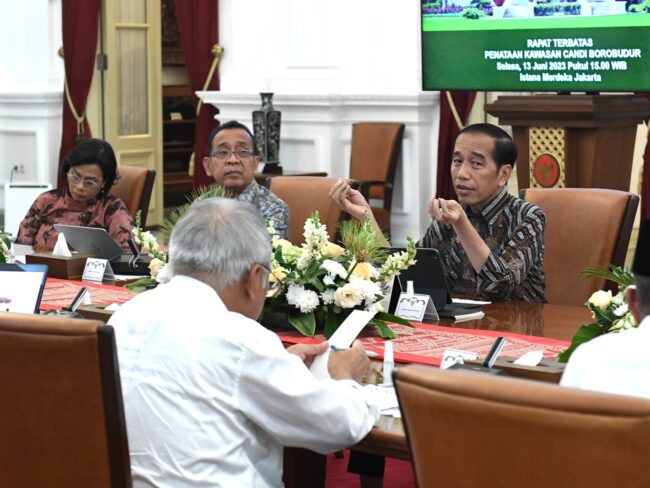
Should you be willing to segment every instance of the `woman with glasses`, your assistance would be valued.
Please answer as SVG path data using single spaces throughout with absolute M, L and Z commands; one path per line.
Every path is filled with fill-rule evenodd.
M 127 242 L 134 226 L 134 221 L 122 201 L 109 193 L 117 178 L 117 163 L 114 152 L 109 143 L 99 139 L 88 139 L 80 142 L 72 149 L 62 164 L 61 173 L 66 183 L 64 188 L 49 191 L 42 194 L 36 199 L 21 223 L 15 243 L 31 245 L 38 251 L 49 251 L 53 249 L 59 233 L 52 227 L 56 224 L 104 228 L 123 249 L 129 250 Z

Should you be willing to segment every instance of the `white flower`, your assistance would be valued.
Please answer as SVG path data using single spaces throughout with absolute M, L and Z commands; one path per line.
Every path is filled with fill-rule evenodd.
M 325 260 L 321 266 L 329 272 L 327 273 L 333 277 L 338 276 L 344 278 L 348 275 L 343 265 L 335 261 L 331 260 Z
M 158 274 L 160 270 L 166 266 L 165 262 L 157 258 L 153 258 L 150 262 L 149 264 L 149 268 L 150 274 L 152 278 L 156 279 Z
M 607 291 L 601 290 L 594 292 L 588 300 L 588 303 L 590 303 L 594 306 L 599 308 L 604 311 L 605 311 L 612 301 L 612 291 Z
M 305 245 L 313 249 L 317 249 L 319 253 L 323 248 L 327 246 L 329 239 L 325 225 L 319 222 L 317 216 L 306 220 L 304 226 Z
M 351 282 L 336 290 L 335 295 L 334 304 L 342 308 L 352 308 L 361 304 L 364 297 L 363 289 L 354 282 Z
M 375 312 L 383 312 L 384 310 L 383 306 L 381 302 L 382 301 L 378 301 L 366 307 L 367 312 L 368 311 Z
M 616 305 L 620 305 L 624 303 L 625 301 L 625 296 L 623 292 L 619 292 L 618 294 L 613 297 L 612 302 L 613 303 Z
M 327 289 L 323 292 L 322 292 L 320 296 L 322 301 L 324 305 L 328 305 L 334 303 L 335 295 L 335 289 Z
M 288 304 L 300 309 L 301 313 L 308 313 L 313 311 L 318 306 L 319 302 L 317 293 L 311 290 L 307 290 L 303 287 L 292 283 L 287 290 L 286 297 Z
M 379 271 L 379 276 L 382 281 L 390 281 L 403 270 L 414 264 L 417 261 L 410 256 L 408 251 L 403 251 L 394 253 L 388 256 L 386 260 L 381 267 Z M 413 246 L 411 237 L 409 239 L 409 246 Z
M 621 317 L 628 313 L 628 307 L 627 303 L 622 303 L 613 311 L 614 315 Z
M 365 301 L 366 306 L 369 306 L 375 302 L 377 296 L 382 294 L 380 284 L 369 280 L 353 276 L 350 279 L 350 283 L 361 290 L 363 297 L 362 299 Z
M 303 248 L 301 253 L 297 261 L 297 268 L 302 270 L 307 268 L 314 258 L 311 251 L 307 248 Z M 318 257 L 315 258 L 318 259 Z
M 167 264 L 166 264 L 160 268 L 159 269 L 157 273 L 155 278 L 157 282 L 163 284 L 168 282 L 171 278 L 169 268 Z
M 630 329 L 635 327 L 636 325 L 632 316 L 628 313 L 621 318 L 617 320 L 615 320 L 609 330 L 609 332 L 620 332 L 624 330 Z

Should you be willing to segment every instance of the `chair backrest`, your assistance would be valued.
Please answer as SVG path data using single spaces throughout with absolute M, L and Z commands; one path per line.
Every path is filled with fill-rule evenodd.
M 121 165 L 118 169 L 118 173 L 119 177 L 110 192 L 116 197 L 122 199 L 130 213 L 135 218 L 137 212 L 141 211 L 141 227 L 145 226 L 156 173 L 155 171 L 140 167 Z
M 650 455 L 650 400 L 583 391 L 535 381 L 497 377 L 480 373 L 452 371 L 413 365 L 400 368 L 394 373 L 395 384 L 418 486 L 424 487 L 443 486 L 466 487 L 484 486 L 517 487 L 587 486 L 594 488 L 618 486 L 650 486 L 650 472 L 647 468 L 647 460 Z
M 325 224 L 331 241 L 336 240 L 337 226 L 342 217 L 342 212 L 329 196 L 329 190 L 339 179 L 326 177 L 277 176 L 268 178 L 266 186 L 276 195 L 286 202 L 290 210 L 289 229 L 289 240 L 296 245 L 304 242 L 304 223 L 313 211 L 318 211 L 321 223 Z
M 521 198 L 538 206 L 546 213 L 547 219 L 544 241 L 544 267 L 546 282 L 546 297 L 549 303 L 572 305 L 583 305 L 592 293 L 605 286 L 605 280 L 596 278 L 582 279 L 580 272 L 589 267 L 604 267 L 611 263 L 618 265 L 624 264 L 634 219 L 639 202 L 639 197 L 631 193 L 617 190 L 582 188 L 531 188 L 520 191 Z
M 42 315 L 0 313 L 0 486 L 29 488 L 53 487 L 118 488 L 131 487 L 130 463 L 119 373 L 113 328 L 98 321 L 73 319 Z
M 404 131 L 404 124 L 392 122 L 359 122 L 352 125 L 352 133 L 350 167 L 350 178 L 359 181 L 363 188 L 363 183 L 369 181 L 382 182 L 386 185 L 370 186 L 368 194 L 369 198 L 384 199 L 384 209 L 391 210 L 392 189 Z

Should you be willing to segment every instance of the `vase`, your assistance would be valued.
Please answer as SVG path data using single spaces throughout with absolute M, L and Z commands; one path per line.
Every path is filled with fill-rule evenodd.
M 260 93 L 262 100 L 262 104 L 259 110 L 253 111 L 252 116 L 254 133 L 257 152 L 262 161 L 265 165 L 263 171 L 266 173 L 283 173 L 280 165 L 279 154 L 281 119 L 281 112 L 277 110 L 273 107 L 273 93 Z

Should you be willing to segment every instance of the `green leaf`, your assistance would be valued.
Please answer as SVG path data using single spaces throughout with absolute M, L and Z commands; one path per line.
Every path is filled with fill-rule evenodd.
M 375 318 L 369 322 L 379 328 L 380 336 L 385 339 L 395 339 L 396 335 L 390 328 L 387 323 L 382 320 Z
M 151 289 L 155 288 L 158 284 L 155 279 L 151 278 L 143 278 L 134 282 L 124 285 L 124 288 L 130 291 L 137 293 Z
M 630 269 L 610 264 L 607 268 L 588 268 L 582 271 L 581 275 L 584 277 L 593 277 L 602 278 L 616 283 L 619 287 L 619 289 L 623 289 L 633 284 L 634 278 Z
M 310 312 L 311 313 L 297 314 L 288 315 L 288 319 L 292 326 L 302 334 L 306 336 L 313 336 L 315 332 L 316 325 L 314 313 Z
M 559 354 L 557 358 L 559 362 L 566 363 L 575 349 L 580 345 L 604 333 L 605 332 L 602 327 L 594 323 L 595 324 L 583 325 L 581 326 L 573 337 L 571 344 L 568 349 Z
M 326 319 L 325 323 L 324 334 L 328 340 L 332 335 L 338 328 L 342 321 L 339 316 L 333 313 L 329 313 Z
M 395 315 L 384 312 L 378 312 L 374 318 L 382 321 L 386 321 L 395 323 L 411 327 L 414 327 L 411 323 L 404 319 Z

